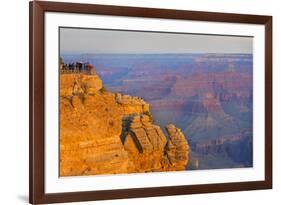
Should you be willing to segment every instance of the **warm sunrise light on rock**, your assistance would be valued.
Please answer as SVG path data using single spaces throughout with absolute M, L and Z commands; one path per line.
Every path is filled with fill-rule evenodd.
M 185 170 L 188 162 L 189 146 L 185 137 L 180 129 L 176 128 L 174 124 L 169 124 L 166 128 L 168 135 L 165 135 L 159 126 L 153 123 L 153 117 L 150 111 L 149 105 L 141 98 L 108 91 L 104 86 L 99 76 L 94 72 L 76 72 L 72 71 L 66 72 L 62 71 L 60 77 L 60 176 L 107 174 L 143 172 L 168 171 Z

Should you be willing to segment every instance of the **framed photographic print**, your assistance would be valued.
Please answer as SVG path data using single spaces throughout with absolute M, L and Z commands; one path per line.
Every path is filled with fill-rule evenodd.
M 33 1 L 30 5 L 30 202 L 34 204 L 173 195 L 264 189 L 270 189 L 272 185 L 272 17 L 268 16 L 160 9 Z

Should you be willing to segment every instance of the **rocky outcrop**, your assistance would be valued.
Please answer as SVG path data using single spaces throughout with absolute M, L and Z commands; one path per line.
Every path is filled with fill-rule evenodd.
M 129 159 L 133 162 L 135 171 L 138 172 L 157 171 L 168 170 L 185 170 L 188 161 L 188 157 L 189 147 L 185 138 L 181 131 L 173 125 L 171 124 L 166 127 L 168 133 L 168 137 L 166 137 L 160 127 L 152 123 L 152 118 L 145 114 L 138 115 L 135 114 L 130 116 L 123 118 L 123 127 L 121 139 L 124 145 L 125 149 L 129 154 Z
M 189 146 L 186 140 L 184 135 L 180 129 L 175 127 L 175 125 L 171 124 L 170 124 L 166 126 L 166 129 L 170 140 L 168 141 L 167 148 L 167 152 L 168 158 L 173 167 L 174 167 L 177 169 L 185 169 L 185 167 L 188 161 L 188 155 L 185 154 L 188 153 L 189 153 Z
M 143 99 L 119 93 L 114 93 L 107 91 L 98 75 L 94 71 L 90 74 L 82 73 L 64 73 L 60 75 L 60 176 L 87 175 L 144 172 L 179 170 L 184 170 L 188 162 L 189 146 L 184 136 L 180 130 L 173 125 L 168 125 L 167 130 L 168 136 L 165 136 L 161 128 L 153 123 L 152 117 L 149 106 Z
M 76 74 L 61 74 L 60 83 L 60 96 L 68 97 L 70 96 L 88 94 L 94 94 L 99 91 L 103 88 L 103 84 L 101 79 L 100 79 L 98 75 Z

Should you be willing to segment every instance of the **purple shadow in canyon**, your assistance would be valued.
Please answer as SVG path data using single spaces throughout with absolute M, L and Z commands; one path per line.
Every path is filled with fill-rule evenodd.
M 101 77 L 108 90 L 141 97 L 151 105 L 151 109 L 155 122 L 163 128 L 166 124 L 171 123 L 175 124 L 183 131 L 191 146 L 190 160 L 187 170 L 252 167 L 253 163 L 252 116 L 252 107 L 253 103 L 252 98 L 252 71 L 253 63 L 251 54 L 188 54 L 66 54 L 61 54 L 66 64 L 77 61 L 83 61 L 91 63 L 96 68 L 97 72 Z

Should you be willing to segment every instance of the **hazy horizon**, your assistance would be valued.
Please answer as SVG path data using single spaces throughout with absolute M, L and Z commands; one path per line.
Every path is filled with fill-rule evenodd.
M 198 34 L 174 33 L 139 31 L 129 31 L 96 29 L 74 28 L 60 28 L 60 52 L 65 55 L 70 54 L 75 54 L 79 53 L 84 54 L 150 54 L 185 54 L 196 53 L 200 54 L 204 53 L 209 54 L 217 54 L 221 53 L 230 54 L 252 54 L 253 46 L 253 37 L 229 36 Z

